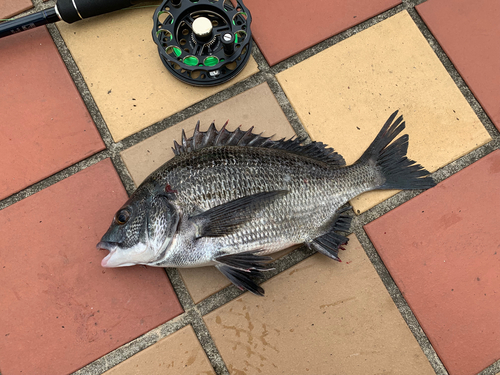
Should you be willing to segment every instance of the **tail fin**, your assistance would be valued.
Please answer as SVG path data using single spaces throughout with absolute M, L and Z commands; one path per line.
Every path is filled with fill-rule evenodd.
M 401 115 L 394 121 L 398 111 L 395 111 L 389 118 L 381 130 L 372 143 L 356 163 L 357 164 L 368 164 L 373 166 L 380 171 L 384 182 L 376 189 L 426 189 L 435 186 L 435 183 L 429 175 L 430 173 L 422 166 L 414 161 L 406 158 L 409 136 L 406 134 L 394 141 L 394 140 L 405 128 L 405 123 Z

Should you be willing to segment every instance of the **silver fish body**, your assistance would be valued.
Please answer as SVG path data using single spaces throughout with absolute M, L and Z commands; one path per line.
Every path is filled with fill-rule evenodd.
M 150 175 L 117 213 L 111 226 L 97 247 L 111 251 L 101 264 L 105 267 L 115 267 L 139 264 L 162 267 L 193 267 L 214 265 L 238 287 L 262 296 L 263 290 L 248 277 L 265 269 L 266 255 L 296 244 L 304 243 L 338 261 L 338 248 L 347 242 L 347 238 L 337 232 L 349 230 L 350 218 L 342 213 L 341 207 L 352 198 L 367 191 L 378 189 L 404 189 L 427 188 L 434 185 L 426 169 L 405 157 L 408 144 L 408 135 L 393 140 L 405 128 L 401 116 L 394 122 L 395 112 L 369 148 L 356 163 L 347 167 L 342 157 L 317 141 L 305 146 L 298 140 L 274 141 L 249 132 L 218 130 L 212 125 L 207 132 L 200 132 L 197 127 L 193 136 L 187 140 L 183 133 L 182 145 L 175 144 L 176 156 Z

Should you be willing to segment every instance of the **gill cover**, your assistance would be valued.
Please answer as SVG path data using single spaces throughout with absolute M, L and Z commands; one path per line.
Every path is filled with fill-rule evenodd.
M 148 264 L 158 259 L 166 252 L 179 223 L 179 214 L 167 195 L 149 195 L 147 190 L 139 188 L 116 214 L 110 227 L 97 245 L 98 249 L 108 250 L 109 254 L 102 260 L 101 265 L 108 268 L 129 266 L 139 264 Z

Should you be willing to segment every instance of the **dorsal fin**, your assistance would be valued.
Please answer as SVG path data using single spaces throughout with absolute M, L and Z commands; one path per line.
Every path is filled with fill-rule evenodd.
M 227 121 L 220 130 L 217 130 L 213 121 L 206 132 L 199 132 L 199 120 L 191 137 L 187 139 L 183 129 L 182 133 L 181 144 L 174 141 L 173 151 L 176 156 L 209 147 L 218 146 L 232 146 L 272 148 L 284 150 L 289 152 L 308 157 L 337 166 L 345 166 L 345 159 L 331 148 L 321 142 L 312 142 L 306 145 L 301 144 L 305 139 L 294 138 L 277 140 L 277 141 L 270 139 L 273 137 L 264 137 L 260 134 L 253 133 L 253 127 L 246 131 L 242 131 L 239 126 L 234 132 L 226 130 Z

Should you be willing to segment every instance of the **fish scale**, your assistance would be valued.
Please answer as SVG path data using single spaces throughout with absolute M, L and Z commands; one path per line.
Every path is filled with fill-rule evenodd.
M 269 259 L 266 255 L 302 243 L 338 261 L 338 249 L 349 240 L 341 233 L 348 231 L 351 219 L 341 207 L 356 195 L 375 189 L 425 189 L 434 186 L 434 181 L 422 166 L 407 158 L 408 135 L 397 138 L 405 126 L 402 117 L 396 118 L 396 111 L 390 117 L 373 142 L 357 162 L 347 167 L 341 155 L 319 141 L 305 145 L 298 139 L 274 141 L 249 131 L 227 131 L 225 127 L 218 131 L 213 123 L 206 132 L 200 132 L 198 123 L 191 138 L 186 138 L 183 131 L 181 145 L 174 141 L 174 152 L 176 156 L 150 175 L 117 213 L 112 224 L 97 247 L 111 252 L 100 263 L 105 267 L 117 267 L 139 264 L 162 267 L 195 267 L 213 265 L 238 287 L 262 296 L 264 292 L 251 278 L 264 270 Z

